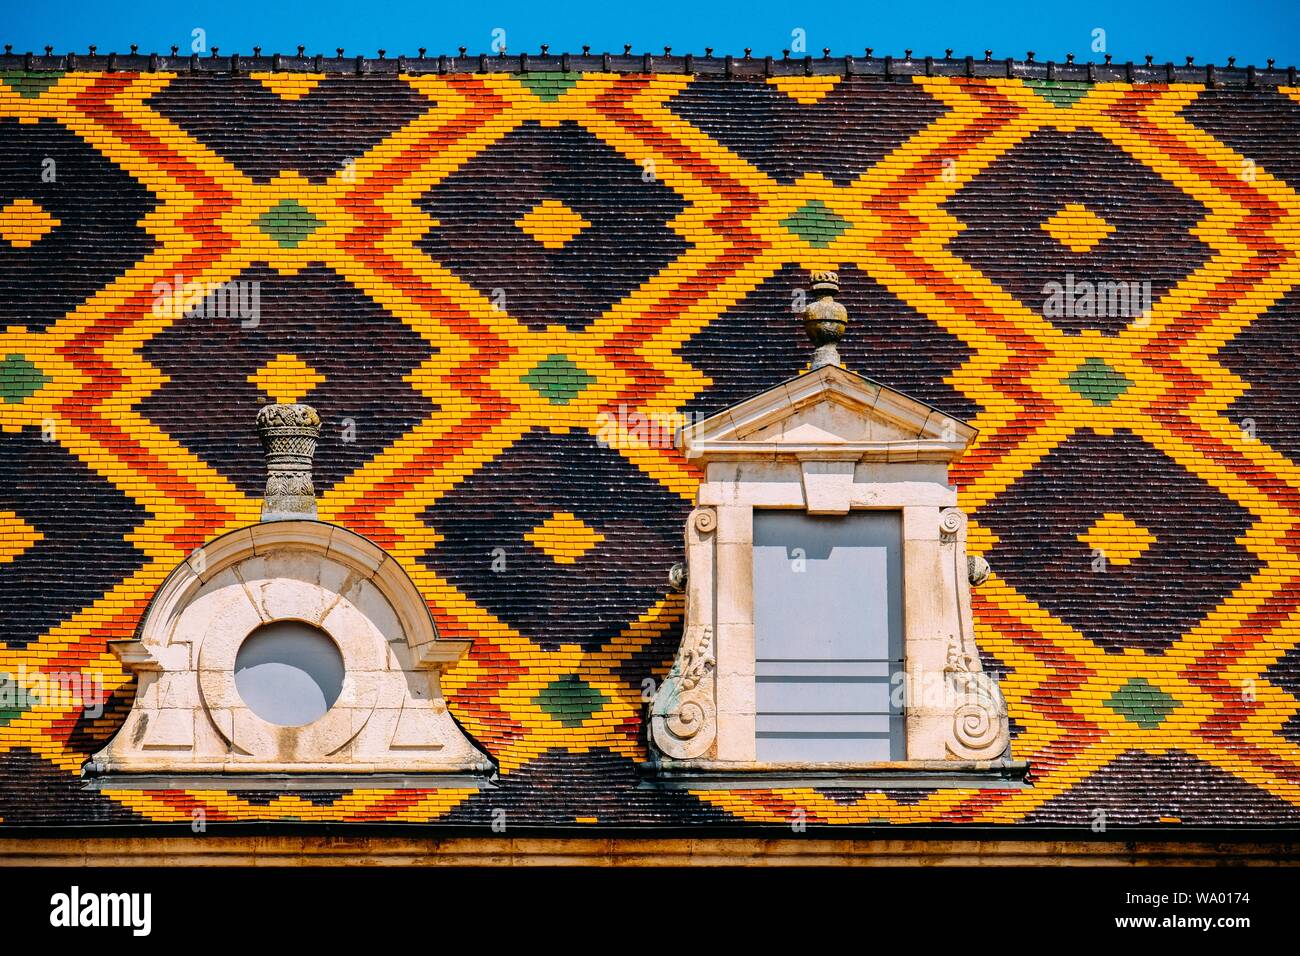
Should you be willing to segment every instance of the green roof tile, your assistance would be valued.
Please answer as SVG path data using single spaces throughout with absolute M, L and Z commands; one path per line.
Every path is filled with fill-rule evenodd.
M 1167 716 L 1180 706 L 1180 702 L 1143 678 L 1135 676 L 1113 693 L 1106 703 L 1114 711 L 1144 729 L 1150 730 L 1159 726 Z
M 1114 369 L 1102 359 L 1091 356 L 1062 381 L 1078 394 L 1099 405 L 1109 405 L 1132 386 L 1132 382 L 1125 376 Z

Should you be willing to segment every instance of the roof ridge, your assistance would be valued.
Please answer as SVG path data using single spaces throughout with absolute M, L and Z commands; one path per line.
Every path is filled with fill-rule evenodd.
M 1170 61 L 1158 65 L 1150 55 L 1144 63 L 1076 62 L 1071 54 L 1065 62 L 1035 60 L 1032 52 L 1024 59 L 994 59 L 988 50 L 983 57 L 913 57 L 909 49 L 904 57 L 878 56 L 868 47 L 867 56 L 844 55 L 832 57 L 828 48 L 819 56 L 755 57 L 748 48 L 743 56 L 706 54 L 633 53 L 628 45 L 622 54 L 565 53 L 509 54 L 505 52 L 468 54 L 463 46 L 456 55 L 427 56 L 423 47 L 417 57 L 400 56 L 346 57 L 339 47 L 335 56 L 307 55 L 301 46 L 296 54 L 262 54 L 259 46 L 252 55 L 220 55 L 216 46 L 206 54 L 181 55 L 175 46 L 170 54 L 141 54 L 133 44 L 130 53 L 99 53 L 93 45 L 87 54 L 56 54 L 47 46 L 44 54 L 14 53 L 10 44 L 0 56 L 0 70 L 63 71 L 237 73 L 261 71 L 365 75 L 372 74 L 594 72 L 714 75 L 737 78 L 819 75 L 882 77 L 886 79 L 925 76 L 1017 79 L 1053 82 L 1196 83 L 1211 86 L 1296 86 L 1296 66 L 1277 67 L 1271 58 L 1266 67 L 1237 66 L 1233 57 L 1227 65 L 1194 65 L 1190 56 L 1182 66 Z

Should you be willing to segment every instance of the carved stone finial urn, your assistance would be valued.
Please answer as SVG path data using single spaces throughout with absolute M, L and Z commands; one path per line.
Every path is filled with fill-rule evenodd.
M 315 518 L 317 513 L 312 476 L 313 459 L 320 433 L 320 417 L 310 405 L 294 403 L 266 405 L 257 413 L 257 427 L 266 457 L 267 477 L 262 513 L 262 521 Z
M 841 362 L 837 346 L 845 333 L 848 319 L 845 307 L 834 300 L 833 295 L 839 291 L 838 273 L 829 271 L 811 272 L 811 289 L 815 298 L 805 309 L 804 323 L 807 333 L 815 348 L 811 369 L 815 370 L 828 365 L 840 366 Z

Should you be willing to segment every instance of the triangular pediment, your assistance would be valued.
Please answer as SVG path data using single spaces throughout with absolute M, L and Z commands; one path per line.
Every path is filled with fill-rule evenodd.
M 682 430 L 682 446 L 688 457 L 707 459 L 785 456 L 804 458 L 812 456 L 907 461 L 948 461 L 960 455 L 978 432 L 969 424 L 902 393 L 837 366 L 825 366 L 768 389 Z

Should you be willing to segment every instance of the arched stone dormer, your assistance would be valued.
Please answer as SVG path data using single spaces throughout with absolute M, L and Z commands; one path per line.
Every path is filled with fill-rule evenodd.
M 111 742 L 93 758 L 89 770 L 104 785 L 126 785 L 138 775 L 221 775 L 237 787 L 240 775 L 287 774 L 289 788 L 306 775 L 402 775 L 420 786 L 440 785 L 424 775 L 484 776 L 492 770 L 491 760 L 466 737 L 449 713 L 440 685 L 441 673 L 468 652 L 470 641 L 440 639 L 423 597 L 399 564 L 381 548 L 358 534 L 318 520 L 271 520 L 225 534 L 192 553 L 160 586 L 133 639 L 110 646 L 139 680 L 138 692 L 125 724 Z M 235 662 L 244 641 L 272 623 L 296 621 L 332 640 L 342 658 L 342 682 L 336 698 L 320 717 L 300 726 L 285 726 L 266 719 L 240 695 Z

